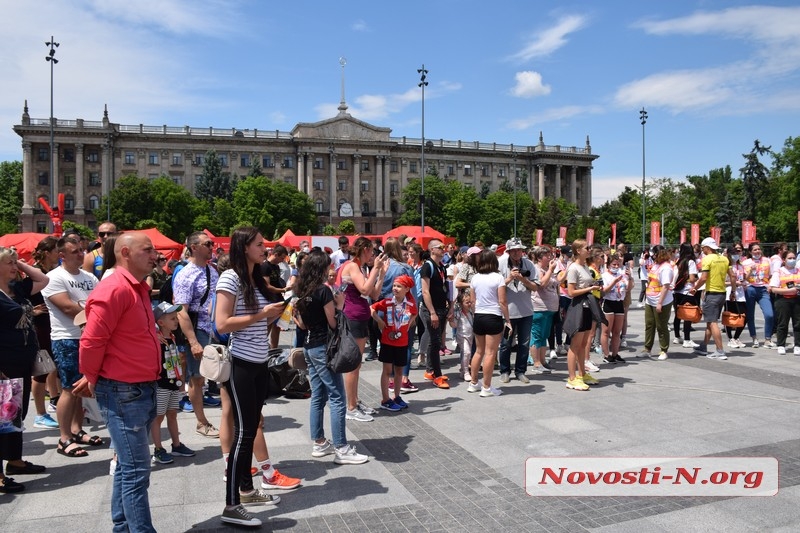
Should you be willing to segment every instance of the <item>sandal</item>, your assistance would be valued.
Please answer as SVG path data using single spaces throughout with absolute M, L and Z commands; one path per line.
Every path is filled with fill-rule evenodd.
M 103 446 L 103 440 L 99 437 L 95 435 L 91 436 L 83 430 L 80 430 L 77 434 L 73 434 L 73 439 L 77 443 L 82 445 L 99 446 Z M 89 437 L 88 440 L 84 440 L 84 437 Z
M 88 457 L 88 452 L 84 448 L 80 447 L 79 443 L 73 438 L 65 441 L 58 439 L 57 453 L 69 457 Z M 75 447 L 69 450 L 67 448 L 74 445 Z

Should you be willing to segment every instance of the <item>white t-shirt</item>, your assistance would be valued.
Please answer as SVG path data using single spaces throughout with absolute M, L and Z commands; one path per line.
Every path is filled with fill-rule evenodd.
M 265 318 L 231 334 L 230 349 L 232 356 L 249 362 L 260 363 L 266 362 L 268 354 L 269 338 L 267 331 L 269 320 Z M 225 292 L 236 296 L 234 316 L 248 315 L 260 310 L 269 303 L 256 288 L 254 288 L 257 304 L 255 309 L 248 309 L 245 304 L 243 292 L 239 291 L 239 277 L 233 269 L 229 269 L 221 274 L 216 286 L 216 293 Z
M 669 289 L 666 294 L 662 303 L 662 305 L 666 305 L 672 303 L 673 299 L 672 283 L 674 279 L 672 266 L 668 263 L 664 263 L 661 265 L 652 265 L 651 270 L 656 268 L 656 274 L 662 287 L 666 286 Z M 658 304 L 660 290 L 658 295 L 652 296 L 646 296 L 646 300 L 647 304 L 656 307 Z
M 351 259 L 351 255 L 345 253 L 340 249 L 334 251 L 330 256 L 332 264 L 336 270 L 346 261 Z
M 50 280 L 47 286 L 41 291 L 50 314 L 51 332 L 51 340 L 79 339 L 81 335 L 81 328 L 73 324 L 73 317 L 68 316 L 61 311 L 49 300 L 51 296 L 66 292 L 70 300 L 84 304 L 91 292 L 99 282 L 94 275 L 81 269 L 78 274 L 72 275 L 60 265 L 46 274 Z
M 604 295 L 604 299 L 610 301 L 623 301 L 628 290 L 628 279 L 626 275 L 620 280 L 614 284 L 612 288 Z M 601 276 L 604 286 L 610 285 L 616 278 L 619 274 L 624 272 L 624 268 L 620 268 L 620 272 L 618 274 L 614 274 L 607 270 Z
M 493 273 L 485 274 L 476 273 L 470 281 L 475 300 L 475 313 L 488 314 L 492 314 L 502 316 L 502 311 L 499 304 L 498 293 L 498 289 L 506 284 L 502 275 L 498 271 Z
M 697 276 L 698 272 L 697 269 L 697 265 L 695 261 L 688 261 L 687 268 L 687 277 L 684 284 L 681 289 L 674 291 L 687 296 L 690 292 L 694 285 L 688 278 L 693 275 Z M 676 284 L 680 281 L 683 281 L 678 277 L 679 273 L 678 266 L 677 263 L 673 268 L 673 278 Z

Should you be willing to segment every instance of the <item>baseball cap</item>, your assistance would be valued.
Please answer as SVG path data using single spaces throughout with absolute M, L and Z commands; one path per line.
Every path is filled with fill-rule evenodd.
M 415 242 L 416 237 L 407 237 L 404 242 L 404 245 L 407 245 L 413 242 Z
M 571 246 L 569 246 L 565 245 L 560 248 L 561 255 L 572 256 L 572 251 Z
M 462 246 L 459 251 L 460 253 L 465 254 L 468 252 L 469 248 L 470 247 L 464 246 Z
M 467 256 L 470 256 L 481 252 L 481 250 L 479 247 L 473 246 L 468 249 L 466 253 Z
M 163 315 L 176 312 L 181 310 L 183 306 L 179 305 L 173 304 L 169 302 L 161 302 L 153 309 L 154 316 L 156 320 L 160 319 Z
M 701 248 L 704 247 L 708 247 L 714 250 L 720 249 L 716 241 L 711 237 L 706 237 L 701 243 Z

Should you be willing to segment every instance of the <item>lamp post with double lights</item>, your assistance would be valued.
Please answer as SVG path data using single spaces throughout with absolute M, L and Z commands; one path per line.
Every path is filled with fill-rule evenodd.
M 645 176 L 645 126 L 648 116 L 644 106 L 640 111 L 640 119 L 642 127 L 642 251 L 644 252 L 646 244 L 645 238 L 646 230 L 646 193 L 645 189 L 646 185 Z
M 49 53 L 46 57 L 46 61 L 50 64 L 50 151 L 50 168 L 49 172 L 50 180 L 50 184 L 49 203 L 51 207 L 57 204 L 54 197 L 55 193 L 55 176 L 53 176 L 55 166 L 54 155 L 54 100 L 54 66 L 59 61 L 55 58 L 56 48 L 59 47 L 59 43 L 55 42 L 52 35 L 51 40 L 45 43 L 49 48 Z
M 425 228 L 425 219 L 424 215 L 425 211 L 425 203 L 424 182 L 426 173 L 425 160 L 425 131 L 424 127 L 425 123 L 425 110 L 424 101 L 425 88 L 428 84 L 426 77 L 428 72 L 423 64 L 421 68 L 416 70 L 420 75 L 420 82 L 418 85 L 422 90 L 422 95 L 421 99 L 422 105 L 422 127 L 421 132 L 422 136 L 421 145 L 421 188 L 420 201 L 421 223 L 421 229 L 424 234 Z
M 517 184 L 518 180 L 517 171 L 517 152 L 512 150 L 511 154 L 513 161 L 513 182 L 514 204 L 514 218 L 513 237 L 516 238 L 517 236 Z
M 329 177 L 330 198 L 329 196 L 329 225 L 333 227 L 332 223 L 333 217 L 333 206 L 335 201 L 335 197 L 334 192 L 332 186 L 332 181 Z M 336 153 L 335 149 L 332 144 L 329 148 L 329 163 L 332 168 L 335 164 L 336 158 Z M 333 170 L 329 170 L 330 174 L 333 175 Z

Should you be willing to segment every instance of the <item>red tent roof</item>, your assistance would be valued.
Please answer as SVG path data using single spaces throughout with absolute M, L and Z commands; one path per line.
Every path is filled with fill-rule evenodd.
M 163 254 L 168 260 L 173 259 L 180 259 L 181 255 L 183 251 L 184 245 L 170 239 L 164 235 L 156 228 L 147 228 L 149 229 L 137 230 L 125 230 L 126 232 L 130 232 L 134 231 L 146 234 L 151 240 L 156 250 Z
M 455 243 L 455 239 L 447 236 L 431 227 L 426 225 L 424 232 L 419 226 L 410 226 L 399 226 L 384 234 L 383 238 L 384 242 L 389 237 L 398 237 L 401 235 L 405 235 L 409 237 L 415 237 L 417 242 L 425 249 L 429 242 L 434 239 L 440 240 L 445 244 Z
M 46 237 L 50 236 L 49 234 L 33 233 L 17 233 L 13 234 L 7 234 L 0 237 L 0 246 L 9 247 L 14 247 L 17 251 L 18 256 L 28 262 L 32 261 L 32 254 L 39 242 Z

